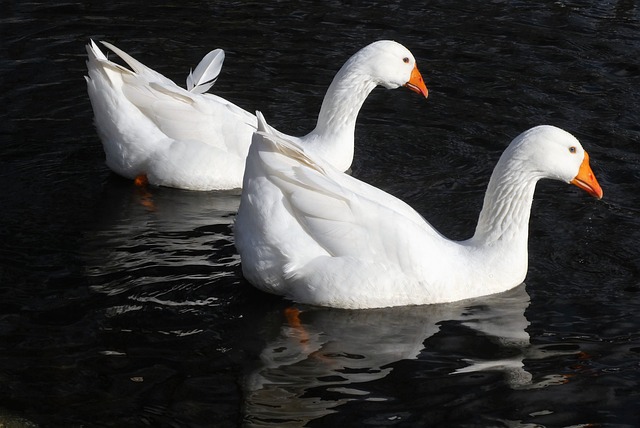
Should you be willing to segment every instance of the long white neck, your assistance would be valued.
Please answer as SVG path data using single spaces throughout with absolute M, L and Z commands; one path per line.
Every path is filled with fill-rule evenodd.
M 470 256 L 475 260 L 474 265 L 476 269 L 473 285 L 479 287 L 485 294 L 490 291 L 499 292 L 511 288 L 524 280 L 528 266 L 528 235 L 530 215 L 536 183 L 542 177 L 527 167 L 527 163 L 512 157 L 504 153 L 492 175 L 486 193 L 474 236 L 463 244 L 471 249 Z
M 539 178 L 534 173 L 527 169 L 524 163 L 512 158 L 503 156 L 494 170 L 487 189 L 475 233 L 472 239 L 476 245 L 494 246 L 498 244 L 509 245 L 518 243 L 526 246 L 531 208 L 536 184 Z
M 353 160 L 355 127 L 358 114 L 366 98 L 377 85 L 368 74 L 363 73 L 353 56 L 335 76 L 325 95 L 318 118 L 316 126 L 314 130 L 302 138 L 303 142 L 312 152 L 317 154 L 343 172 L 349 168 Z

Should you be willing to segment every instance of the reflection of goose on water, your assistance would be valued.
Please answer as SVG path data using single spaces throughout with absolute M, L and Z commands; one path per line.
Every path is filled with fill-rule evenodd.
M 239 195 L 228 192 L 205 193 L 157 187 L 141 188 L 114 175 L 104 186 L 99 205 L 96 210 L 95 225 L 84 233 L 84 246 L 82 251 L 88 277 L 94 291 L 109 294 L 130 293 L 135 305 L 139 305 L 140 301 L 154 301 L 172 303 L 182 303 L 183 293 L 170 291 L 175 287 L 195 288 L 198 283 L 210 283 L 220 277 L 232 275 L 238 262 L 231 235 L 231 225 L 239 204 Z M 147 284 L 158 284 L 145 292 L 141 293 L 141 287 Z M 203 301 L 212 296 L 210 289 Z
M 307 422 L 335 411 L 338 406 L 352 400 L 386 400 L 367 389 L 367 383 L 384 378 L 391 372 L 397 361 L 419 359 L 424 349 L 451 364 L 459 366 L 451 375 L 473 371 L 496 370 L 504 373 L 506 380 L 512 388 L 531 387 L 531 375 L 523 367 L 523 358 L 530 353 L 529 334 L 525 331 L 529 323 L 523 314 L 530 303 L 524 284 L 507 292 L 482 298 L 447 304 L 364 310 L 358 311 L 312 307 L 304 308 L 300 317 L 300 326 L 285 321 L 276 336 L 270 339 L 260 355 L 260 365 L 246 377 L 245 420 L 248 426 L 303 426 Z M 500 358 L 492 361 L 482 361 L 476 357 L 474 347 L 468 347 L 464 335 L 458 338 L 459 354 L 468 355 L 469 359 L 448 361 L 450 354 L 429 348 L 429 338 L 437 335 L 443 322 L 456 322 L 468 332 L 485 337 L 502 350 Z M 262 325 L 272 325 L 276 320 L 270 319 Z M 271 314 L 282 322 L 281 314 Z M 505 359 L 504 354 L 514 356 Z

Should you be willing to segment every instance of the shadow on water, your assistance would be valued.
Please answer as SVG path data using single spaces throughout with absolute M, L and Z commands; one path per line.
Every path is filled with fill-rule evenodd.
M 232 239 L 232 226 L 240 199 L 237 192 L 220 192 L 202 193 L 155 187 L 141 187 L 115 177 L 106 187 L 97 210 L 98 215 L 93 230 L 86 232 L 85 249 L 87 274 L 94 290 L 110 294 L 117 294 L 121 286 L 130 290 L 137 278 L 141 283 L 173 278 L 184 280 L 214 279 L 220 275 L 233 275 L 228 269 L 238 265 L 239 261 Z M 112 279 L 112 274 L 121 278 Z M 219 275 L 214 274 L 216 270 L 220 270 Z
M 511 389 L 540 388 L 564 381 L 560 375 L 534 381 L 522 361 L 535 355 L 529 341 L 525 311 L 529 304 L 529 296 L 522 285 L 509 292 L 484 298 L 449 304 L 354 311 L 297 306 L 301 311 L 297 318 L 283 316 L 282 312 L 273 313 L 261 324 L 265 325 L 266 347 L 261 351 L 259 365 L 246 376 L 245 383 L 244 420 L 247 426 L 302 427 L 311 421 L 338 412 L 345 416 L 360 404 L 367 403 L 379 413 L 399 399 L 392 388 L 380 391 L 375 382 L 383 380 L 393 371 L 396 363 L 408 360 L 420 361 L 431 373 L 425 382 L 440 383 L 447 377 L 468 376 L 476 372 L 493 371 L 501 374 L 502 381 Z M 446 349 L 430 345 L 431 338 L 440 334 L 444 326 L 451 326 L 458 333 L 450 335 Z M 410 411 L 389 419 L 399 423 L 417 423 L 421 418 Z M 327 420 L 333 425 L 341 418 Z M 358 420 L 363 426 L 367 420 Z M 348 404 L 342 411 L 338 408 Z

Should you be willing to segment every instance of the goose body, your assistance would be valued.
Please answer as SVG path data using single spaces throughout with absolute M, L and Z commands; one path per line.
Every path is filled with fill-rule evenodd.
M 212 77 L 205 77 L 207 84 L 199 85 L 191 73 L 187 82 L 189 90 L 182 88 L 166 77 L 144 65 L 113 45 L 102 42 L 129 65 L 129 69 L 110 61 L 93 41 L 87 45 L 88 61 L 87 89 L 94 113 L 96 127 L 103 144 L 108 167 L 117 174 L 132 179 L 144 175 L 151 184 L 194 190 L 213 190 L 241 188 L 246 157 L 257 122 L 255 116 L 221 97 L 204 92 L 212 85 L 222 64 L 220 52 L 202 63 L 195 69 L 196 75 L 209 65 L 214 69 Z M 274 130 L 276 134 L 302 145 L 315 156 L 322 158 L 343 172 L 350 167 L 353 158 L 355 125 L 358 113 L 368 94 L 378 85 L 391 89 L 404 86 L 426 97 L 428 92 L 411 52 L 399 43 L 383 40 L 364 47 L 350 58 L 335 76 L 324 98 L 315 128 L 307 135 L 300 137 L 287 136 Z
M 598 198 L 602 197 L 602 191 L 590 168 L 587 153 L 571 134 L 551 126 L 535 127 L 516 137 L 501 157 L 490 180 L 474 236 L 466 241 L 452 241 L 443 236 L 403 201 L 337 170 L 321 159 L 314 158 L 301 147 L 267 131 L 265 125 L 255 134 L 247 160 L 243 192 L 235 226 L 235 237 L 245 278 L 257 288 L 301 303 L 342 308 L 366 308 L 450 302 L 506 291 L 522 283 L 528 268 L 528 224 L 535 187 L 538 179 L 551 178 L 575 184 Z

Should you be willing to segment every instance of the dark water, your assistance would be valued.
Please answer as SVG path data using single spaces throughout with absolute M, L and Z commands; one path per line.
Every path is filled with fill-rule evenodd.
M 171 2 L 151 5 L 134 1 L 41 3 L 1 1 L 0 81 L 3 107 L 0 118 L 0 426 L 221 426 L 367 426 L 630 427 L 640 425 L 640 207 L 638 187 L 640 164 L 640 5 L 631 0 L 591 2 L 443 1 L 426 2 Z M 490 171 L 511 138 L 530 126 L 547 122 L 574 132 L 591 155 L 593 168 L 606 194 L 599 202 L 573 187 L 545 181 L 538 186 L 531 225 L 530 268 L 525 285 L 505 294 L 452 305 L 364 311 L 345 311 L 302 307 L 302 329 L 287 322 L 283 311 L 292 303 L 256 291 L 242 278 L 231 232 L 238 196 L 153 188 L 144 193 L 109 173 L 95 129 L 83 79 L 86 42 L 91 38 L 108 40 L 179 82 L 207 51 L 219 46 L 227 51 L 226 65 L 214 91 L 249 110 L 261 109 L 271 124 L 291 134 L 311 130 L 324 92 L 334 73 L 355 50 L 376 39 L 393 38 L 413 50 L 431 92 L 427 103 L 408 91 L 376 89 L 364 105 L 357 130 L 354 174 L 405 199 L 448 236 L 465 239 L 472 233 Z

